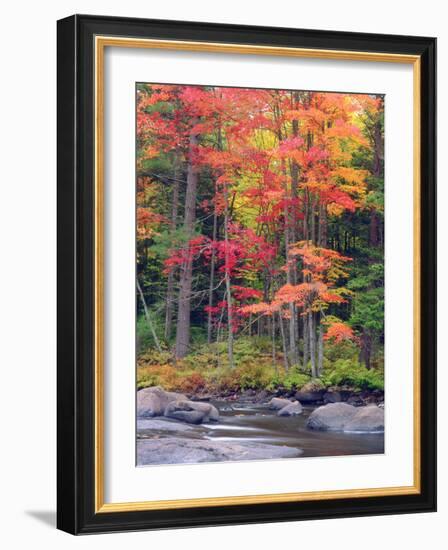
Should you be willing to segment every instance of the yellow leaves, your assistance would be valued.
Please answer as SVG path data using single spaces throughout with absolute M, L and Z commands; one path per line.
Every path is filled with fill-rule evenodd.
M 157 147 L 150 145 L 146 147 L 146 148 L 143 155 L 145 159 L 151 159 L 157 157 L 160 153 L 159 149 Z
M 318 282 L 325 281 L 329 286 L 336 282 L 339 278 L 344 278 L 348 276 L 348 271 L 345 265 L 352 259 L 338 253 L 334 250 L 315 246 L 307 241 L 301 241 L 292 245 L 289 249 L 288 253 L 289 257 L 301 257 L 303 262 L 302 275 L 311 282 Z
M 337 166 L 331 173 L 332 178 L 340 191 L 353 198 L 355 206 L 360 206 L 361 202 L 365 197 L 367 192 L 367 186 L 366 179 L 369 173 L 365 170 L 342 166 Z M 339 216 L 344 210 L 344 205 L 340 202 L 336 202 L 328 204 L 328 214 Z
M 365 180 L 368 175 L 369 174 L 367 170 L 358 169 L 350 167 L 343 166 L 339 166 L 331 172 L 333 176 L 341 178 L 347 182 L 356 184 L 360 187 L 365 187 Z
M 334 282 L 338 280 L 339 278 L 343 278 L 348 277 L 349 273 L 348 270 L 343 268 L 343 264 L 341 262 L 335 261 L 328 270 L 327 273 L 328 280 Z
M 329 203 L 327 207 L 327 211 L 329 215 L 334 216 L 341 216 L 345 209 L 344 207 L 336 203 Z

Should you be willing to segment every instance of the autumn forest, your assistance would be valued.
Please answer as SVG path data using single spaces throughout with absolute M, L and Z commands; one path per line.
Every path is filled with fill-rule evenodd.
M 384 377 L 384 96 L 304 91 L 151 84 L 140 83 L 136 87 L 137 201 L 137 382 L 140 387 L 156 386 L 188 394 L 286 388 L 293 391 L 305 386 L 382 390 Z

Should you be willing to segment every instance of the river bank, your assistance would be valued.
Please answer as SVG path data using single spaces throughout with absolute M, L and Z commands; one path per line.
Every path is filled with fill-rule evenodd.
M 305 405 L 317 406 L 330 403 L 343 402 L 356 406 L 362 406 L 370 404 L 384 405 L 384 391 L 376 389 L 374 390 L 360 390 L 347 386 L 339 386 L 319 388 L 310 383 L 299 390 L 283 388 L 279 388 L 274 391 L 249 389 L 243 390 L 234 390 L 215 392 L 199 392 L 188 394 L 189 400 L 211 402 L 209 401 L 238 402 L 260 404 L 267 403 L 273 398 L 283 398 L 292 400 L 296 400 Z
M 294 416 L 279 416 L 278 411 L 270 408 L 269 403 L 271 396 L 247 391 L 239 395 L 212 396 L 206 395 L 189 397 L 209 404 L 219 410 L 219 421 L 210 421 L 195 425 L 169 418 L 157 417 L 137 418 L 137 464 L 141 466 L 149 465 L 290 458 L 374 454 L 384 453 L 384 433 L 379 432 L 367 433 L 349 433 L 342 431 L 332 431 L 310 430 L 307 426 L 310 415 L 322 405 L 303 404 L 301 414 Z M 368 408 L 360 405 L 359 410 Z

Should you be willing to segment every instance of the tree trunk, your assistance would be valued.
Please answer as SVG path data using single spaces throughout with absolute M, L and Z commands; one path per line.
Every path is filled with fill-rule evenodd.
M 293 284 L 293 271 L 292 266 L 289 265 L 289 249 L 291 242 L 291 228 L 292 230 L 290 207 L 289 209 L 287 201 L 289 197 L 286 172 L 284 161 L 282 159 L 282 171 L 284 178 L 284 195 L 285 199 L 284 203 L 285 247 L 285 254 L 287 265 L 286 277 L 287 279 L 287 284 Z M 296 319 L 296 310 L 294 302 L 290 302 L 288 305 L 289 309 L 289 334 L 290 356 L 290 360 L 291 364 L 297 364 L 298 360 L 295 323 Z M 283 141 L 281 134 L 279 131 L 279 142 Z
M 373 135 L 374 154 L 373 165 L 373 175 L 376 177 L 381 177 L 383 171 L 384 155 L 384 144 L 381 125 L 381 121 L 378 119 L 375 123 Z M 383 101 L 383 99 L 380 100 Z
M 282 316 L 281 317 L 281 312 L 278 312 L 278 318 L 281 336 L 283 351 L 283 357 L 285 370 L 288 371 L 289 369 L 288 352 L 286 339 Z
M 212 238 L 213 244 L 210 268 L 209 295 L 208 303 L 209 309 L 207 319 L 207 341 L 209 345 L 212 341 L 212 312 L 210 311 L 213 305 L 214 281 L 216 265 L 216 252 L 214 246 L 217 239 L 218 219 L 216 204 L 214 204 Z M 222 151 L 223 146 L 222 141 L 222 134 L 221 123 L 220 121 L 217 131 L 217 147 L 219 151 Z M 215 184 L 215 191 L 214 196 L 216 200 L 218 190 L 215 182 Z
M 155 331 L 155 329 L 151 318 L 150 313 L 145 300 L 144 295 L 137 277 L 136 281 L 136 285 L 143 305 L 145 317 L 152 336 L 154 340 L 157 349 L 160 353 L 162 351 L 159 340 Z
M 309 340 L 309 348 L 311 363 L 311 373 L 313 378 L 317 378 L 318 375 L 316 365 L 316 339 L 314 318 L 314 314 L 311 312 L 309 312 L 308 315 Z
M 276 343 L 275 338 L 276 334 L 275 321 L 275 315 L 273 314 L 271 318 L 271 325 L 272 345 L 272 363 L 275 369 L 277 370 L 276 357 Z
M 183 263 L 180 270 L 180 274 L 177 324 L 176 335 L 176 344 L 175 353 L 177 358 L 183 358 L 189 352 L 190 336 L 191 291 L 192 285 L 192 267 L 193 260 L 192 255 L 188 253 L 187 258 Z M 198 173 L 193 161 L 194 154 L 198 141 L 198 136 L 191 132 L 189 140 L 187 179 L 187 185 L 185 199 L 184 230 L 186 241 L 186 247 L 189 247 L 189 241 L 194 233 L 194 229 L 196 216 L 196 202 Z M 199 120 L 192 120 L 192 127 L 197 124 Z
M 319 329 L 318 334 L 318 352 L 317 375 L 321 376 L 323 372 L 324 347 L 324 338 L 323 340 L 324 333 L 324 329 L 322 323 L 322 316 L 320 315 Z
M 233 329 L 232 306 L 231 286 L 229 264 L 229 237 L 228 233 L 229 217 L 228 192 L 226 187 L 224 194 L 225 202 L 224 231 L 225 245 L 225 278 L 227 301 L 228 327 L 228 356 L 230 368 L 234 368 L 233 349 Z
M 175 270 L 171 269 L 168 276 L 167 287 L 166 307 L 165 314 L 165 332 L 164 336 L 167 341 L 171 338 L 172 329 L 174 297 Z M 171 225 L 172 232 L 175 233 L 177 226 L 178 209 L 179 195 L 179 183 L 178 179 L 179 173 L 179 153 L 175 152 L 174 165 L 173 189 L 172 198 Z
M 209 295 L 208 304 L 209 308 L 207 320 L 207 341 L 209 345 L 212 341 L 212 313 L 210 309 L 212 308 L 213 304 L 214 278 L 215 273 L 216 255 L 215 250 L 213 245 L 211 260 L 210 269 Z M 214 208 L 213 223 L 213 233 L 212 238 L 214 244 L 216 242 L 217 234 L 217 218 L 216 207 Z
M 379 224 L 378 215 L 376 210 L 372 210 L 370 215 L 369 234 L 369 246 L 373 247 L 377 247 L 379 242 Z
M 381 178 L 383 171 L 384 156 L 382 131 L 381 124 L 381 120 L 376 120 L 373 131 L 373 175 L 377 178 Z M 370 218 L 369 241 L 370 246 L 377 247 L 380 240 L 380 232 L 378 214 L 376 210 L 372 210 Z
M 304 315 L 303 316 L 303 365 L 304 369 L 306 369 L 308 364 L 309 357 L 309 338 L 308 319 L 308 315 L 306 314 Z
M 304 193 L 304 208 L 303 229 L 303 240 L 308 241 L 309 241 L 309 194 L 307 190 L 305 188 Z
M 317 367 L 317 376 L 321 376 L 323 372 L 324 346 L 324 327 L 322 324 L 323 315 L 321 310 L 318 315 L 315 315 L 315 319 L 318 324 L 315 330 L 318 334 Z M 325 204 L 319 203 L 319 218 L 318 241 L 318 247 L 327 248 L 327 213 Z
M 293 205 L 291 214 L 292 222 L 292 237 L 293 243 L 297 241 L 299 233 L 297 211 L 297 203 L 299 188 L 299 166 L 295 160 L 292 160 L 290 169 L 291 173 L 291 196 L 293 200 Z M 291 123 L 292 134 L 295 139 L 299 136 L 299 125 L 298 120 L 294 119 Z M 292 109 L 295 110 L 299 103 L 299 92 L 292 92 Z
M 174 293 L 175 271 L 173 267 L 168 274 L 167 289 L 166 303 L 165 316 L 165 329 L 164 334 L 166 342 L 171 338 L 172 328 L 173 311 Z
M 372 341 L 371 335 L 368 331 L 364 330 L 361 336 L 361 341 L 360 362 L 364 362 L 366 369 L 370 370 L 371 368 Z

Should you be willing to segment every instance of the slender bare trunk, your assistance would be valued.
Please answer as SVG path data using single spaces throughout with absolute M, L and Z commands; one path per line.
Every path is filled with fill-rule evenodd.
M 308 364 L 309 358 L 309 338 L 308 319 L 308 315 L 304 313 L 303 318 L 303 366 L 306 370 Z
M 321 376 L 323 372 L 324 347 L 324 338 L 323 340 L 324 332 L 324 328 L 322 324 L 322 320 L 321 315 L 319 316 L 320 320 L 318 334 L 318 352 L 317 375 Z
M 316 207 L 316 198 L 314 194 L 313 195 L 311 203 L 311 238 L 312 244 L 316 244 L 316 217 L 315 213 Z
M 381 177 L 383 171 L 384 155 L 384 142 L 383 138 L 381 125 L 381 121 L 378 119 L 375 123 L 373 137 L 374 152 L 373 167 L 373 174 L 377 177 Z M 383 97 L 379 100 L 383 103 Z
M 370 215 L 369 234 L 369 246 L 374 247 L 378 247 L 379 237 L 379 224 L 378 215 L 376 210 L 372 210 Z
M 215 206 L 213 217 L 213 237 L 212 235 L 213 244 L 211 260 L 210 269 L 209 295 L 208 304 L 209 307 L 207 319 L 207 342 L 210 344 L 212 340 L 212 314 L 211 309 L 213 305 L 213 296 L 214 282 L 216 259 L 216 255 L 214 245 L 216 241 L 217 235 L 217 217 L 216 208 Z
M 289 369 L 288 352 L 285 333 L 282 316 L 281 317 L 281 312 L 278 312 L 278 318 L 281 336 L 283 351 L 283 357 L 285 370 L 288 371 Z
M 316 313 L 316 320 L 318 324 L 315 329 L 318 335 L 317 366 L 317 375 L 320 376 L 323 372 L 324 346 L 324 327 L 322 323 L 323 318 L 322 309 L 317 316 Z M 326 248 L 327 244 L 327 212 L 325 204 L 319 203 L 319 219 L 318 242 L 318 246 Z
M 174 298 L 175 270 L 171 269 L 168 276 L 167 287 L 166 307 L 165 314 L 165 339 L 167 340 L 171 339 L 174 303 Z M 173 186 L 172 200 L 171 223 L 171 227 L 173 234 L 176 230 L 177 226 L 179 195 L 179 182 L 178 178 L 179 174 L 179 153 L 176 151 L 174 161 L 174 174 L 172 188 Z
M 315 331 L 314 314 L 311 312 L 309 312 L 308 315 L 309 340 L 309 348 L 311 363 L 311 373 L 313 378 L 317 378 L 316 357 L 316 338 Z
M 361 336 L 361 349 L 359 358 L 360 362 L 364 362 L 366 369 L 370 370 L 371 368 L 372 343 L 372 338 L 369 332 L 365 328 Z
M 187 250 L 187 258 L 183 263 L 180 270 L 180 281 L 177 324 L 176 335 L 176 346 L 175 353 L 177 358 L 183 358 L 188 353 L 190 341 L 190 324 L 191 302 L 192 276 L 192 268 L 193 258 Z M 186 240 L 186 246 L 189 247 L 188 242 L 193 235 L 196 216 L 196 202 L 198 173 L 193 161 L 194 152 L 198 142 L 198 135 L 191 133 L 189 140 L 188 164 L 187 175 L 187 186 L 185 200 L 184 229 Z M 196 124 L 198 120 L 192 120 L 192 126 Z
M 174 268 L 168 273 L 167 290 L 166 302 L 165 317 L 165 327 L 164 336 L 167 341 L 171 338 L 172 330 L 173 311 L 174 293 L 175 272 Z
M 297 210 L 297 202 L 299 191 L 299 166 L 295 160 L 292 160 L 290 169 L 291 173 L 291 196 L 294 201 L 291 214 L 292 224 L 292 238 L 294 243 L 298 238 L 299 233 L 298 222 L 298 218 L 296 214 Z M 291 124 L 293 138 L 297 138 L 299 135 L 299 125 L 298 120 L 294 119 Z M 296 110 L 299 102 L 299 92 L 292 92 L 292 108 Z
M 287 265 L 286 277 L 287 279 L 287 284 L 293 284 L 293 269 L 289 263 L 289 248 L 292 243 L 291 238 L 292 223 L 290 209 L 288 205 L 289 192 L 288 191 L 286 171 L 284 160 L 282 160 L 282 171 L 284 178 L 284 222 L 285 254 Z M 294 302 L 290 302 L 288 305 L 289 309 L 289 335 L 290 357 L 291 364 L 297 364 L 298 360 L 295 323 L 296 321 L 296 310 Z M 282 137 L 280 131 L 279 134 L 279 140 L 281 143 Z
M 136 284 L 142 303 L 146 320 L 157 349 L 160 353 L 162 351 L 159 340 L 156 333 L 151 317 L 150 313 L 145 300 L 143 292 L 138 279 L 136 279 Z
M 304 193 L 304 200 L 305 206 L 303 224 L 303 240 L 308 241 L 309 241 L 309 219 L 308 221 L 309 215 L 309 194 L 307 190 L 305 188 Z
M 228 356 L 230 369 L 234 367 L 233 348 L 233 320 L 231 286 L 229 264 L 229 237 L 228 233 L 229 217 L 228 192 L 226 187 L 224 194 L 225 200 L 224 231 L 225 245 L 225 279 L 227 299 L 228 330 Z
M 277 368 L 276 361 L 276 347 L 275 336 L 276 332 L 275 323 L 275 315 L 272 315 L 271 320 L 271 326 L 272 346 L 272 363 L 275 368 Z

